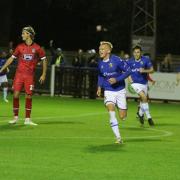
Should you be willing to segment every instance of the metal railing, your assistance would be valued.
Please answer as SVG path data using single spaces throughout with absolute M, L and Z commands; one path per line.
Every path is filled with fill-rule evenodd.
M 52 78 L 52 67 L 48 66 L 47 70 L 47 74 L 45 83 L 42 86 L 39 82 L 39 77 L 41 76 L 42 68 L 41 66 L 37 66 L 35 76 L 35 87 L 34 92 L 40 94 L 49 94 L 51 93 L 52 85 L 54 86 L 53 89 L 54 90 L 53 95 L 70 95 L 74 97 L 78 97 L 80 98 L 87 97 L 95 99 L 96 97 L 97 77 L 98 72 L 96 68 L 80 68 L 68 66 L 64 67 L 55 67 L 54 75 L 53 77 L 55 78 Z M 14 78 L 15 73 L 16 65 L 11 65 L 10 70 L 8 74 L 9 86 L 12 87 L 12 83 Z

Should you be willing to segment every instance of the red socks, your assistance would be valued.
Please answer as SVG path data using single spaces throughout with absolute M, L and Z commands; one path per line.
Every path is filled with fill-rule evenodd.
M 25 104 L 26 112 L 26 118 L 30 118 L 32 106 L 32 99 L 30 98 L 26 98 Z
M 19 110 L 19 98 L 14 98 L 13 101 L 13 108 L 14 116 L 18 116 Z
M 32 106 L 32 99 L 30 98 L 26 98 L 25 103 L 26 118 L 30 118 Z M 14 98 L 13 101 L 13 108 L 14 116 L 18 116 L 19 112 L 19 98 Z

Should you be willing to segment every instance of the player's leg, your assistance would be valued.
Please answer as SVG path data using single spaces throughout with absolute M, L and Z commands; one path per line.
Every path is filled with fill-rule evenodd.
M 105 91 L 104 94 L 104 98 L 105 96 L 104 102 L 108 111 L 109 115 L 110 125 L 114 134 L 116 138 L 116 143 L 122 143 L 122 140 L 118 125 L 118 121 L 116 117 L 115 108 L 115 102 L 116 104 L 115 96 L 116 96 L 115 92 L 109 91 Z
M 27 125 L 37 125 L 36 123 L 32 122 L 31 118 L 32 102 L 32 97 L 34 86 L 34 82 L 33 77 L 29 76 L 31 77 L 27 77 L 25 83 L 25 93 L 26 91 L 25 100 L 25 120 L 24 124 Z
M 10 124 L 14 124 L 17 123 L 18 119 L 19 111 L 19 97 L 20 91 L 15 90 L 13 96 L 13 112 L 14 116 L 13 120 L 9 121 Z
M 21 76 L 16 76 L 13 83 L 13 88 L 12 88 L 14 92 L 13 95 L 13 110 L 14 116 L 13 120 L 9 121 L 10 124 L 14 124 L 18 121 L 19 109 L 19 98 L 20 92 L 23 86 L 23 80 Z
M 144 117 L 144 113 L 141 108 L 141 99 L 139 95 L 138 101 L 138 105 L 136 114 L 136 118 L 140 118 L 141 115 L 143 119 Z
M 142 84 L 136 83 L 135 83 L 131 84 L 131 85 L 134 90 L 138 95 L 140 99 L 139 107 L 139 111 L 137 113 L 139 120 L 142 126 L 143 124 L 144 126 L 144 111 L 142 105 L 142 99 L 140 94 L 143 90 L 143 86 L 144 87 Z
M 154 124 L 154 123 L 151 116 L 149 109 L 148 99 L 147 92 L 145 89 L 143 92 L 142 90 L 139 94 L 139 95 L 141 98 L 141 105 L 140 106 L 143 112 L 145 113 L 148 120 L 149 125 L 153 126 Z
M 144 117 L 144 111 L 142 105 L 142 101 L 143 103 L 141 96 L 139 94 L 139 100 L 140 98 L 139 105 L 139 110 L 137 114 L 139 118 L 140 115 L 140 117 Z
M 125 121 L 127 116 L 127 110 L 125 109 L 119 109 L 119 116 L 121 120 Z
M 6 75 L 2 75 L 4 76 L 1 76 L 1 79 L 3 91 L 3 98 L 5 102 L 8 102 L 7 98 L 8 90 L 8 80 Z
M 7 98 L 8 90 L 8 82 L 4 82 L 3 84 L 2 82 L 3 92 L 3 100 L 8 103 L 9 102 Z
M 119 118 L 123 120 L 125 120 L 127 116 L 127 105 L 126 94 L 126 90 L 124 89 L 120 91 L 119 91 L 116 97 L 116 100 L 117 106 L 119 110 Z

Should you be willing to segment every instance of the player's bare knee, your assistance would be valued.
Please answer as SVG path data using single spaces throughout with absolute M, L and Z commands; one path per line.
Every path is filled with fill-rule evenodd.
M 121 120 L 125 118 L 125 115 L 120 115 L 120 118 Z
M 123 120 L 125 119 L 127 115 L 126 112 L 121 113 L 123 112 L 119 113 L 119 117 L 122 121 Z
M 147 102 L 148 100 L 147 96 L 143 93 L 139 94 L 140 96 L 140 100 L 143 102 Z
M 106 104 L 107 110 L 110 111 L 115 111 L 115 107 L 114 104 Z
M 148 100 L 147 96 L 143 96 L 142 101 L 143 103 L 144 101 L 144 103 L 148 101 Z

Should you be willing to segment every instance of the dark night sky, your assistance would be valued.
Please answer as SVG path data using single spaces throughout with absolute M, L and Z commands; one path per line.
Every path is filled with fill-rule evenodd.
M 112 41 L 116 50 L 125 49 L 127 52 L 129 49 L 132 8 L 132 0 L 73 0 L 26 0 L 22 1 L 13 1 L 11 29 L 11 39 L 17 42 L 17 37 L 19 37 L 21 29 L 24 25 L 31 24 L 35 29 L 37 33 L 36 41 L 47 47 L 49 39 L 55 39 L 56 45 L 66 50 L 75 50 L 79 48 L 87 49 L 92 48 L 97 48 L 98 42 L 103 39 Z M 167 1 L 161 0 L 157 0 L 157 53 L 165 53 L 170 52 L 174 54 L 180 54 L 179 50 L 180 44 L 180 1 L 176 0 Z M 95 28 L 97 24 L 102 24 L 109 31 L 102 33 L 97 33 Z

